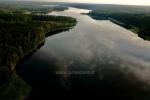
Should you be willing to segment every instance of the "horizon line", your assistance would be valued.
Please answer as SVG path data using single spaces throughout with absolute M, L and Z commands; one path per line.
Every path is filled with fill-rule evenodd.
M 26 0 L 21 1 L 19 0 L 6 0 L 8 1 L 4 0 L 0 0 L 0 2 L 42 2 L 40 3 L 44 2 L 45 4 L 45 2 L 50 3 L 71 3 L 71 4 L 75 3 L 78 4 L 76 3 L 81 4 L 97 4 L 110 5 L 118 5 L 122 6 L 120 5 L 125 6 L 149 6 L 150 8 L 150 4 L 146 5 L 134 4 L 127 4 L 113 3 L 96 3 L 92 2 L 94 3 L 82 2 L 72 2 L 62 1 L 64 2 L 60 1 L 57 2 L 53 1 L 40 1 Z

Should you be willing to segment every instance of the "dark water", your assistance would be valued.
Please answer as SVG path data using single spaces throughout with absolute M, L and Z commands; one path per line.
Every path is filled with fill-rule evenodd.
M 91 18 L 85 15 L 79 14 L 87 11 L 74 8 L 70 8 L 69 10 L 62 12 L 54 12 L 51 14 L 55 15 L 70 16 L 75 18 L 78 20 L 78 24 L 70 31 L 64 32 L 48 37 L 43 47 L 42 47 L 26 62 L 20 67 L 19 72 L 20 76 L 32 86 L 32 90 L 28 100 L 50 100 L 52 97 L 57 98 L 68 98 L 71 96 L 72 98 L 87 97 L 98 97 L 103 100 L 111 99 L 120 100 L 150 100 L 150 42 L 143 40 L 133 33 L 111 22 L 106 20 L 98 21 Z

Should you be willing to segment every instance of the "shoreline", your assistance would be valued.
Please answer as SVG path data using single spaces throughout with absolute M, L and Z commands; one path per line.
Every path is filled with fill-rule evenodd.
M 67 31 L 73 28 L 75 26 L 70 26 L 72 27 L 61 28 L 54 30 L 53 30 L 49 33 L 53 33 L 54 34 L 50 34 L 48 33 L 50 32 L 46 33 L 46 37 L 41 41 L 37 44 L 30 50 L 28 52 L 21 56 L 19 61 L 17 62 L 15 67 L 14 70 L 18 68 L 19 66 L 18 67 L 18 63 L 19 65 L 22 64 L 22 60 L 23 61 L 27 58 L 25 57 L 29 58 L 27 57 L 32 55 L 29 54 L 32 54 L 42 47 L 43 46 L 45 42 L 47 37 L 57 34 L 63 32 L 67 30 Z
M 50 36 L 54 35 L 58 33 L 72 29 L 76 24 L 77 23 L 73 23 L 72 26 L 69 27 L 59 28 L 55 30 L 51 30 L 50 32 L 45 33 L 45 37 L 43 37 L 43 39 L 35 45 L 34 46 L 32 49 L 28 50 L 29 51 L 21 54 L 20 53 L 20 57 L 19 54 L 17 59 L 18 60 L 16 60 L 12 62 L 9 63 L 11 63 L 10 68 L 11 69 L 9 69 L 4 66 L 4 69 L 9 71 L 5 71 L 7 72 L 6 75 L 8 75 L 8 79 L 9 78 L 7 82 L 2 83 L 0 89 L 1 87 L 1 91 L 6 91 L 7 91 L 6 93 L 5 95 L 4 93 L 4 97 L 1 97 L 0 98 L 2 98 L 2 99 L 7 97 L 10 93 L 8 92 L 12 92 L 15 91 L 13 87 L 17 87 L 19 92 L 23 94 L 21 94 L 19 95 L 24 96 L 22 98 L 24 99 L 28 97 L 32 89 L 30 85 L 24 81 L 24 80 L 19 74 L 18 70 L 21 64 L 22 64 L 33 55 L 33 53 L 37 51 L 38 49 L 42 47 L 45 42 L 46 38 Z M 14 92 L 16 93 L 15 96 L 16 96 L 20 94 L 18 92 Z M 13 97 L 15 98 L 19 98 L 19 96 L 17 97 Z M 9 91 L 6 90 L 9 89 L 11 90 Z M 18 83 L 19 85 L 19 86 L 17 85 Z
M 102 17 L 92 15 L 86 14 L 89 16 L 94 19 L 99 20 L 108 20 L 126 29 L 138 35 L 138 37 L 139 37 L 145 40 L 150 41 L 150 37 L 141 33 L 140 32 L 141 29 L 137 27 L 132 25 L 128 25 L 124 23 L 112 18 Z
M 60 33 L 66 30 L 69 30 L 73 28 L 73 26 L 71 27 L 61 28 L 54 30 L 53 30 L 50 32 L 46 33 L 46 37 L 41 41 L 37 44 L 30 50 L 28 52 L 21 56 L 21 59 L 25 57 L 25 56 L 29 56 L 27 55 L 33 52 L 38 49 L 39 49 L 39 46 L 40 48 L 42 44 L 44 44 L 47 37 Z M 54 34 L 49 34 L 49 33 L 53 33 Z

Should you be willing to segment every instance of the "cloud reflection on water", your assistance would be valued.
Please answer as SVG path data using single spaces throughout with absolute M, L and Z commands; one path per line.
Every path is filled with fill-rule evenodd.
M 126 90 L 126 92 L 130 94 L 130 92 L 136 95 L 136 89 L 140 91 L 144 91 L 145 87 L 150 90 L 149 86 L 150 84 L 150 42 L 145 41 L 137 37 L 137 35 L 109 21 L 97 21 L 85 15 L 79 14 L 84 12 L 83 11 L 75 8 L 71 8 L 67 11 L 61 12 L 54 12 L 51 14 L 57 15 L 61 15 L 74 17 L 78 20 L 78 24 L 72 30 L 51 36 L 47 38 L 44 46 L 33 55 L 30 60 L 26 65 L 27 66 L 38 66 L 42 65 L 42 68 L 49 69 L 44 71 L 40 73 L 51 73 L 56 74 L 57 71 L 93 71 L 96 73 L 93 75 L 70 75 L 72 74 L 56 75 L 58 80 L 62 85 L 68 89 L 72 88 L 77 89 L 76 86 L 80 86 L 78 88 L 85 88 L 89 86 L 94 89 L 109 88 L 108 90 L 114 89 L 114 91 L 120 88 Z M 38 58 L 38 64 L 33 65 L 33 62 L 37 62 Z M 36 67 L 33 69 L 37 70 Z M 48 74 L 49 76 L 52 74 Z M 88 84 L 88 86 L 85 85 Z

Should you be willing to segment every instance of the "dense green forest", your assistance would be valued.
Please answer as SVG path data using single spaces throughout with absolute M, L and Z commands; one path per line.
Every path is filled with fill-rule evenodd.
M 0 39 L 1 37 L 0 44 L 0 48 L 5 48 L 5 50 L 2 49 L 1 51 L 3 56 L 0 58 L 2 62 L 0 62 L 3 66 L 4 65 L 4 61 L 6 66 L 9 66 L 9 68 L 14 68 L 11 66 L 14 64 L 9 62 L 15 62 L 10 60 L 17 60 L 17 58 L 20 59 L 15 55 L 22 55 L 22 53 L 25 53 L 32 49 L 33 47 L 39 43 L 45 38 L 46 34 L 46 33 L 50 32 L 54 30 L 71 27 L 75 25 L 76 21 L 75 19 L 67 17 L 46 16 L 42 15 L 26 15 L 4 14 L 0 14 Z M 10 55 L 13 55 L 15 59 L 10 59 L 13 57 Z M 12 53 L 15 52 L 16 54 Z M 10 63 L 5 63 L 8 62 Z M 3 65 L 2 63 L 3 61 Z M 9 64 L 13 64 L 11 65 Z
M 14 2 L 8 1 L 10 2 L 4 1 L 0 1 L 0 12 L 7 13 L 19 13 L 28 14 L 32 13 L 33 14 L 38 14 L 36 13 L 41 14 L 46 14 L 53 11 L 63 11 L 68 9 L 69 8 L 65 6 L 55 5 L 57 4 L 52 5 L 52 4 L 47 5 L 46 3 L 34 2 L 18 2 L 20 1 L 16 2 Z
M 140 13 L 142 14 L 138 13 L 134 12 L 134 13 L 121 12 L 113 11 L 109 11 L 98 9 L 92 11 L 88 14 L 95 19 L 97 19 L 101 20 L 105 19 L 109 20 L 126 28 L 131 30 L 132 31 L 136 33 L 141 37 L 144 39 L 149 40 L 150 40 L 150 13 Z
M 120 13 L 118 12 L 123 13 L 130 13 L 143 14 L 150 13 L 150 6 L 145 6 L 131 5 L 125 5 L 111 4 L 98 4 L 84 3 L 64 3 L 63 5 L 68 6 L 84 9 L 94 10 L 98 10 L 102 12 L 107 12 L 105 13 L 109 12 L 113 12 L 117 13 L 115 12 Z
M 10 11 L 6 8 L 1 7 L 4 9 L 0 9 L 0 100 L 23 100 L 28 94 L 30 90 L 30 87 L 19 77 L 18 76 L 15 71 L 15 68 L 17 64 L 22 58 L 33 50 L 37 48 L 37 46 L 44 42 L 45 39 L 47 35 L 47 32 L 49 35 L 56 34 L 52 32 L 59 30 L 64 31 L 61 29 L 69 29 L 76 25 L 76 19 L 69 17 L 58 16 L 40 15 L 35 14 L 31 13 L 32 14 L 21 13 L 25 11 L 26 10 L 17 10 L 11 9 Z

